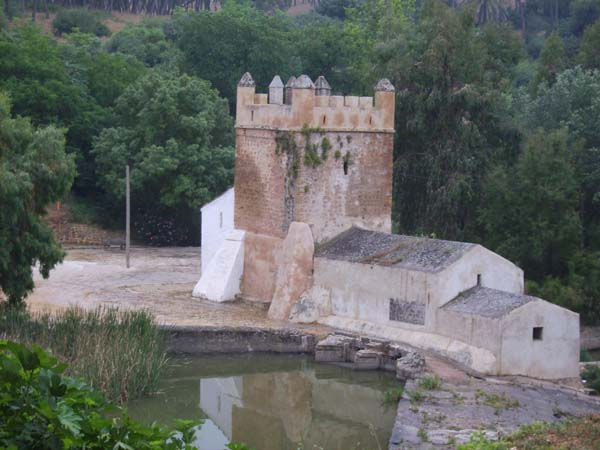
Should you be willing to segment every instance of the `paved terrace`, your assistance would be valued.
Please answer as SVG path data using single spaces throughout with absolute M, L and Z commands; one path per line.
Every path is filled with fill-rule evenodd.
M 151 310 L 160 324 L 186 326 L 225 326 L 234 327 L 247 326 L 274 329 L 294 328 L 308 333 L 325 334 L 331 329 L 320 325 L 298 325 L 269 319 L 264 308 L 241 302 L 218 303 L 192 298 L 191 293 L 200 276 L 200 248 L 133 248 L 131 252 L 131 268 L 125 269 L 125 252 L 112 248 L 108 250 L 101 248 L 68 248 L 65 261 L 50 272 L 50 277 L 45 281 L 36 270 L 35 275 L 35 291 L 26 299 L 31 312 L 53 312 L 74 305 L 84 308 L 92 309 L 102 306 Z

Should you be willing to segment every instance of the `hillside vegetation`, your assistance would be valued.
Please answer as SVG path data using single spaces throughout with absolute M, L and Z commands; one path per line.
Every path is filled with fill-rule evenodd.
M 600 321 L 600 72 L 600 0 L 457 1 L 427 0 L 320 0 L 312 13 L 292 17 L 277 10 L 278 4 L 229 0 L 217 12 L 176 10 L 168 17 L 144 19 L 106 37 L 85 14 L 100 14 L 91 10 L 69 15 L 69 25 L 56 30 L 60 40 L 14 18 L 21 5 L 12 0 L 4 4 L 0 38 L 0 89 L 4 94 L 4 126 L 0 133 L 6 133 L 26 120 L 33 134 L 54 126 L 55 150 L 73 160 L 77 169 L 70 195 L 94 206 L 102 222 L 123 223 L 124 166 L 131 164 L 134 231 L 162 245 L 198 244 L 198 208 L 226 189 L 233 181 L 234 146 L 233 119 L 236 85 L 243 72 L 250 71 L 263 93 L 275 73 L 285 79 L 293 74 L 325 75 L 335 92 L 371 95 L 374 82 L 387 76 L 397 88 L 393 221 L 395 232 L 479 242 L 521 266 L 529 279 L 528 291 L 580 312 L 588 324 Z M 10 267 L 22 267 L 22 281 L 29 278 L 32 259 L 0 251 L 0 273 Z M 37 252 L 48 260 L 47 270 L 59 259 L 60 253 L 44 253 L 45 233 Z M 14 213 L 4 208 L 0 217 L 0 233 L 10 225 Z M 1 150 L 0 171 L 10 171 L 8 152 Z M 9 294 L 17 303 L 32 285 Z M 106 23 L 106 16 L 96 16 L 96 22 Z M 0 150 L 10 141 L 0 138 Z

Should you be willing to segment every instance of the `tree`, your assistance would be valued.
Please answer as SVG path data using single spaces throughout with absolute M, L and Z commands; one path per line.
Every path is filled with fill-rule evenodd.
M 546 82 L 551 84 L 555 81 L 557 74 L 566 68 L 566 56 L 564 43 L 557 32 L 553 32 L 546 40 L 543 47 L 538 60 L 538 68 L 535 80 L 534 81 L 534 89 L 542 82 Z
M 507 19 L 508 17 L 505 1 L 501 0 L 475 0 L 470 3 L 474 3 L 475 7 L 477 24 L 482 25 L 491 22 L 499 22 Z
M 600 19 L 595 24 L 588 26 L 585 30 L 580 45 L 579 51 L 577 58 L 578 63 L 589 69 L 596 69 L 600 70 Z
M 503 164 L 490 172 L 484 185 L 484 199 L 479 217 L 485 231 L 485 242 L 488 246 L 522 267 L 530 279 L 541 281 L 546 275 L 565 276 L 568 272 L 568 263 L 580 248 L 581 238 L 581 224 L 577 210 L 579 201 L 575 166 L 567 145 L 567 134 L 565 129 L 548 133 L 539 129 L 529 137 L 515 165 Z
M 258 85 L 266 88 L 276 73 L 285 78 L 291 74 L 290 66 L 293 61 L 294 54 L 290 39 L 291 20 L 281 14 L 270 16 L 248 5 L 232 1 L 224 4 L 224 8 L 216 12 L 178 13 L 174 15 L 168 37 L 173 39 L 183 55 L 182 65 L 185 71 L 208 81 L 228 100 L 233 111 L 235 105 L 237 83 L 244 72 L 250 72 Z
M 316 4 L 315 11 L 320 14 L 341 20 L 344 20 L 346 17 L 346 8 L 355 8 L 360 2 L 360 0 L 321 0 Z
M 572 0 L 570 4 L 571 22 L 571 30 L 575 35 L 580 36 L 588 26 L 600 19 L 600 2 L 597 0 Z
M 310 74 L 314 79 L 321 74 L 326 78 L 335 92 L 359 94 L 366 90 L 371 96 L 372 85 L 370 77 L 360 69 L 371 62 L 368 56 L 369 47 L 349 33 L 347 28 L 339 21 L 326 18 L 317 18 L 298 25 L 292 32 L 295 45 L 294 52 L 296 56 L 294 69 L 296 73 L 303 73 Z
M 95 142 L 93 151 L 98 165 L 97 172 L 102 188 L 111 194 L 116 204 L 121 204 L 125 193 L 123 180 L 125 164 L 130 164 L 132 195 L 140 215 L 150 212 L 170 221 L 179 220 L 180 237 L 176 239 L 176 244 L 196 242 L 198 234 L 194 226 L 197 222 L 198 208 L 231 185 L 234 154 L 233 147 L 232 121 L 229 115 L 226 101 L 220 98 L 208 82 L 185 75 L 152 71 L 131 85 L 116 102 L 114 123 L 119 125 L 104 129 Z
M 440 237 L 455 239 L 472 239 L 477 229 L 476 214 L 485 173 L 497 158 L 509 158 L 518 145 L 519 137 L 503 109 L 496 90 L 502 83 L 487 78 L 487 68 L 507 64 L 512 58 L 497 52 L 487 51 L 485 42 L 470 12 L 452 10 L 435 0 L 424 3 L 419 24 L 409 27 L 399 36 L 390 37 L 389 56 L 380 71 L 389 75 L 397 90 L 393 217 L 400 231 L 409 234 L 435 234 Z
M 521 112 L 521 122 L 531 129 L 542 127 L 550 132 L 566 127 L 570 144 L 573 150 L 573 158 L 577 165 L 578 181 L 580 185 L 581 198 L 579 210 L 584 227 L 584 245 L 600 251 L 600 130 L 598 126 L 600 122 L 600 72 L 587 70 L 580 67 L 576 67 L 560 73 L 552 86 L 542 83 L 535 98 L 523 98 L 525 110 Z
M 18 306 L 33 288 L 32 267 L 37 264 L 43 277 L 47 278 L 51 269 L 62 260 L 64 254 L 60 246 L 56 242 L 51 231 L 42 219 L 46 207 L 52 202 L 59 200 L 70 189 L 75 173 L 73 158 L 65 154 L 64 131 L 52 126 L 35 129 L 29 119 L 18 117 L 13 119 L 10 114 L 10 103 L 6 94 L 0 93 L 0 205 L 0 243 L 0 288 L 7 296 L 10 304 Z
M 154 21 L 145 21 L 140 24 L 132 25 L 127 26 L 117 33 L 113 35 L 106 45 L 107 50 L 112 53 L 118 52 L 123 54 L 132 55 L 147 66 L 152 67 L 162 64 L 177 64 L 180 55 L 178 49 L 174 46 L 173 42 L 167 40 L 162 27 L 162 23 Z

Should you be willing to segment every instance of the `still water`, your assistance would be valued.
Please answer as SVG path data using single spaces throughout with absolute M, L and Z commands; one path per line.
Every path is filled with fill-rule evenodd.
M 383 404 L 383 394 L 388 388 L 401 386 L 391 373 L 377 371 L 364 372 L 336 366 L 315 363 L 311 357 L 292 355 L 253 354 L 182 357 L 173 357 L 156 395 L 129 403 L 129 411 L 133 417 L 146 422 L 158 421 L 169 424 L 174 418 L 191 419 L 205 419 L 197 434 L 196 447 L 205 450 L 221 450 L 229 441 L 242 442 L 257 450 L 318 449 L 335 450 L 387 448 L 397 407 Z

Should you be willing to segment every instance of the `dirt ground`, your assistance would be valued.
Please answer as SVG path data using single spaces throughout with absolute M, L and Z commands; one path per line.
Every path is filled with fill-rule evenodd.
M 44 280 L 36 270 L 34 277 L 36 288 L 27 299 L 28 308 L 33 312 L 53 312 L 72 305 L 84 308 L 96 308 L 100 306 L 109 306 L 121 308 L 147 309 L 154 313 L 159 323 L 167 325 L 196 326 L 252 326 L 264 328 L 296 328 L 319 334 L 326 333 L 329 329 L 320 325 L 301 326 L 268 319 L 264 308 L 243 302 L 216 303 L 195 298 L 191 295 L 193 288 L 200 277 L 200 248 L 186 247 L 182 248 L 133 248 L 131 252 L 131 268 L 125 268 L 125 252 L 115 248 L 69 248 L 64 262 L 51 271 L 49 279 Z

